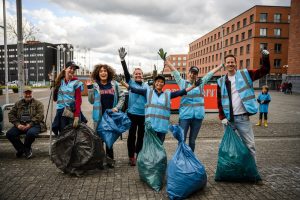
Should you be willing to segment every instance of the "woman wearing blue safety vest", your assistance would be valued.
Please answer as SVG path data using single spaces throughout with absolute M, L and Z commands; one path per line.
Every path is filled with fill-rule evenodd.
M 85 118 L 81 112 L 81 104 L 82 102 L 81 93 L 83 90 L 83 83 L 75 77 L 75 70 L 80 68 L 72 61 L 66 63 L 65 68 L 61 72 L 55 81 L 55 87 L 54 91 L 53 100 L 57 102 L 56 109 L 57 107 L 56 115 L 52 125 L 52 129 L 55 135 L 57 135 L 68 125 L 73 123 L 73 127 L 76 128 L 78 125 L 80 120 L 86 122 Z
M 189 145 L 194 152 L 195 147 L 195 143 L 205 115 L 204 104 L 204 93 L 203 89 L 204 85 L 211 79 L 216 72 L 222 68 L 222 65 L 220 65 L 209 72 L 201 79 L 202 83 L 198 87 L 187 93 L 187 95 L 182 96 L 180 103 L 179 114 L 179 125 L 183 128 L 184 132 L 184 141 L 186 141 L 188 131 L 190 128 L 189 139 Z M 177 84 L 178 84 L 181 90 L 190 86 L 195 82 L 197 78 L 199 73 L 199 69 L 195 66 L 193 66 L 189 69 L 189 73 L 187 75 L 188 81 L 181 78 L 180 74 L 172 64 L 169 60 L 166 60 L 166 53 L 160 48 L 159 54 L 165 63 L 164 65 L 169 67 L 175 79 Z
M 129 91 L 129 95 L 128 104 L 127 114 L 131 121 L 131 128 L 130 126 L 127 142 L 128 154 L 129 158 L 129 162 L 131 166 L 136 166 L 136 161 L 135 152 L 137 156 L 142 148 L 143 142 L 144 132 L 145 114 L 145 110 L 146 98 L 143 96 Z M 131 79 L 125 60 L 127 53 L 124 47 L 119 48 L 119 54 L 124 72 L 126 82 L 132 87 L 143 89 L 147 89 L 149 86 L 143 82 L 143 71 L 139 68 L 135 68 L 133 74 L 133 79 Z
M 87 81 L 88 93 L 88 101 L 93 105 L 93 109 L 92 116 L 94 123 L 94 129 L 96 130 L 106 109 L 110 109 L 114 112 L 118 112 L 122 107 L 124 103 L 125 99 L 124 93 L 119 86 L 118 82 L 114 81 L 113 79 L 115 75 L 115 71 L 109 66 L 105 64 L 99 64 L 95 66 L 91 76 L 94 82 L 90 81 Z M 106 145 L 106 155 L 109 159 L 114 160 L 114 155 L 113 148 L 109 149 Z M 107 167 L 112 168 L 115 166 L 111 163 L 107 161 Z
M 168 132 L 170 115 L 171 115 L 170 110 L 170 99 L 185 95 L 200 84 L 199 82 L 194 83 L 193 85 L 187 88 L 178 91 L 172 92 L 168 90 L 163 92 L 162 90 L 165 83 L 165 77 L 161 75 L 157 75 L 154 80 L 154 86 L 153 84 L 154 89 L 149 89 L 151 88 L 146 89 L 134 88 L 123 82 L 122 83 L 123 85 L 134 93 L 142 95 L 147 98 L 147 102 L 145 106 L 145 121 L 150 122 L 152 127 L 161 141 L 164 142 L 165 136 Z

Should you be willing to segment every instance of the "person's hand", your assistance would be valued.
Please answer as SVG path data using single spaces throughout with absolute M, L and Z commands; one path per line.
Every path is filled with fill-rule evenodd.
M 30 124 L 26 124 L 26 127 L 25 125 L 23 130 L 25 131 L 31 128 L 31 125 Z
M 115 75 L 114 78 L 114 80 L 120 83 L 123 81 L 123 77 L 120 75 Z
M 119 109 L 115 108 L 110 109 L 113 111 L 111 112 L 118 112 L 118 110 Z
M 222 121 L 221 121 L 223 125 L 227 126 L 229 122 L 225 117 Z
M 164 52 L 164 51 L 161 47 L 158 52 L 158 54 L 161 58 L 162 60 L 166 61 L 166 58 L 167 52 Z
M 261 101 L 261 104 L 265 103 L 263 102 L 265 101 Z
M 196 82 L 195 80 L 194 86 L 195 84 L 195 87 L 197 87 L 201 85 L 202 83 L 202 78 L 199 78 Z
M 261 51 L 263 57 L 265 57 L 269 56 L 269 51 L 265 49 Z
M 79 123 L 79 117 L 74 117 L 73 126 L 73 128 L 77 128 Z
M 17 127 L 19 130 L 24 131 L 25 126 L 21 124 L 20 123 Z
M 86 85 L 92 85 L 93 83 L 94 82 L 90 79 L 85 81 Z
M 119 52 L 119 56 L 122 62 L 123 61 L 124 61 L 127 54 L 127 53 L 124 47 L 122 47 L 118 50 Z

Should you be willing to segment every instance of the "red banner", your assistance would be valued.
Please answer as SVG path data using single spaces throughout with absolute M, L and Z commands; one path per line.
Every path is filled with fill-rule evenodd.
M 205 108 L 205 112 L 218 112 L 217 103 L 217 86 L 216 84 L 213 84 L 209 85 L 205 85 L 204 88 L 204 96 Z M 181 97 L 178 97 L 171 100 L 171 110 L 178 110 L 180 105 L 180 101 Z M 179 86 L 175 83 L 169 83 L 167 82 L 164 87 L 163 90 L 169 89 L 171 92 L 179 90 Z

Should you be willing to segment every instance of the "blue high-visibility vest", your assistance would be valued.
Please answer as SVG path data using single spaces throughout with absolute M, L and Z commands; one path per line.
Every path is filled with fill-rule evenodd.
M 153 129 L 157 132 L 163 133 L 167 133 L 168 131 L 170 115 L 171 115 L 170 110 L 170 91 L 168 90 L 164 91 L 164 93 L 159 96 L 156 93 L 153 89 L 148 89 L 147 92 L 147 103 L 145 107 L 145 120 L 146 122 L 150 122 Z
M 203 119 L 205 115 L 204 106 L 204 100 L 203 89 L 200 85 L 199 87 L 195 88 L 187 93 L 188 94 L 181 97 L 179 112 L 179 118 L 182 119 L 190 119 L 194 118 L 199 119 Z M 180 85 L 180 89 L 183 89 L 188 87 L 192 85 L 186 81 L 185 80 L 185 84 L 183 83 L 184 85 Z
M 252 115 L 253 114 L 257 113 L 258 110 L 257 105 L 255 101 L 255 95 L 253 87 L 253 83 L 251 79 L 247 69 L 242 69 L 244 70 L 237 70 L 235 74 L 235 82 L 236 88 L 244 106 L 247 112 Z M 221 89 L 221 101 L 224 113 L 227 119 L 230 120 L 230 111 L 229 104 L 230 106 L 228 92 L 225 84 L 226 76 L 223 76 L 217 80 L 218 84 Z
M 66 107 L 74 106 L 75 98 L 75 90 L 79 87 L 82 92 L 84 89 L 83 84 L 82 82 L 78 80 L 74 80 L 70 81 L 66 84 L 63 78 L 61 81 L 61 84 L 58 93 L 57 103 L 56 108 L 59 109 Z
M 128 106 L 128 110 L 127 112 L 131 114 L 138 115 L 145 115 L 145 105 L 147 101 L 145 97 L 141 95 L 134 93 L 133 94 L 130 90 L 129 92 Z M 147 84 L 143 83 L 141 85 L 137 83 L 133 80 L 131 79 L 128 83 L 130 87 L 141 89 L 148 89 L 149 87 Z

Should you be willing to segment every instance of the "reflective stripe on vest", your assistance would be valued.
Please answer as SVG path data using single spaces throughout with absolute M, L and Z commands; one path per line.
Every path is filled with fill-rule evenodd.
M 203 89 L 199 86 L 200 87 L 195 88 L 187 93 L 187 95 L 182 96 L 180 103 L 179 114 L 179 118 L 182 119 L 190 119 L 194 118 L 199 119 L 203 119 L 205 115 L 204 106 L 204 96 L 202 90 Z M 188 88 L 188 83 L 186 80 L 184 86 L 185 89 Z
M 57 102 L 57 109 L 61 109 L 65 107 L 75 106 L 76 105 L 72 105 L 75 101 L 75 90 L 78 88 L 80 88 L 82 92 L 83 88 L 83 84 L 82 82 L 78 80 L 74 80 L 70 81 L 66 84 L 63 78 L 61 81 L 61 84 L 59 88 Z
M 238 92 L 244 106 L 247 112 L 251 114 L 255 114 L 257 111 L 257 106 L 255 100 L 255 96 L 254 91 L 252 87 L 252 81 L 248 72 L 247 69 L 243 69 L 245 70 L 237 70 L 235 75 L 236 89 Z M 230 120 L 230 116 L 229 101 L 227 89 L 225 83 L 225 76 L 222 77 L 218 79 L 218 84 L 221 89 L 221 101 L 224 113 L 227 119 Z
M 155 131 L 163 133 L 167 133 L 168 131 L 169 122 L 170 116 L 170 93 L 169 91 L 165 91 L 164 93 L 159 96 L 155 93 L 153 89 L 148 89 L 147 92 L 147 103 L 145 106 L 145 120 L 151 123 L 151 125 Z

